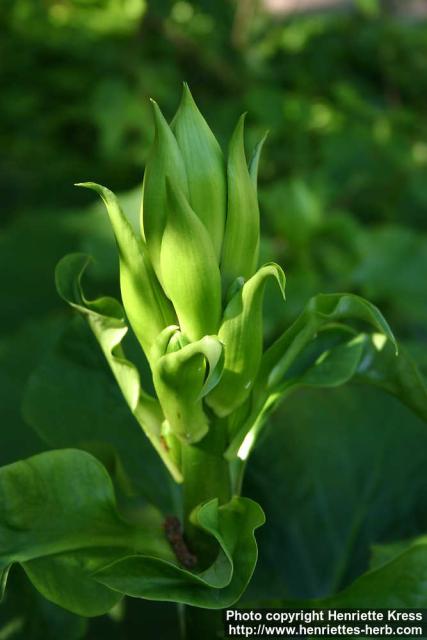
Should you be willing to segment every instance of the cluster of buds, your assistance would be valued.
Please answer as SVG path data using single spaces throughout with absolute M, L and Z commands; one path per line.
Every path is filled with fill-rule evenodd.
M 260 228 L 257 192 L 257 169 L 263 140 L 258 145 L 248 166 L 244 146 L 244 115 L 240 118 L 230 141 L 228 158 L 224 159 L 220 146 L 194 101 L 188 88 L 185 84 L 181 104 L 169 126 L 157 104 L 152 102 L 155 125 L 155 137 L 144 175 L 141 215 L 141 236 L 133 231 L 112 191 L 93 183 L 82 184 L 99 192 L 106 205 L 119 249 L 121 297 L 127 318 L 148 360 L 162 414 L 162 439 L 190 444 L 200 441 L 208 432 L 217 418 L 228 418 L 247 401 L 260 365 L 263 346 L 262 308 L 265 283 L 271 278 L 277 281 L 283 295 L 285 279 L 282 269 L 272 262 L 258 268 Z

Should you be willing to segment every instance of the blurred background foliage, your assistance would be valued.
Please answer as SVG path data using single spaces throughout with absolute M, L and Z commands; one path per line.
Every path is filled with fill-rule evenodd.
M 50 356 L 70 317 L 54 290 L 53 269 L 58 259 L 68 251 L 82 250 L 95 256 L 90 284 L 95 294 L 117 292 L 115 247 L 103 208 L 86 191 L 73 188 L 73 182 L 94 180 L 120 193 L 126 211 L 136 222 L 144 164 L 153 133 L 148 97 L 157 98 L 169 119 L 176 109 L 184 79 L 224 148 L 238 115 L 247 110 L 247 154 L 266 130 L 270 131 L 260 168 L 260 197 L 262 213 L 263 258 L 280 262 L 288 273 L 287 302 L 283 310 L 271 292 L 266 301 L 267 341 L 287 325 L 310 296 L 320 291 L 352 291 L 368 297 L 381 308 L 398 336 L 427 372 L 427 122 L 424 114 L 427 95 L 427 22 L 419 3 L 371 0 L 323 2 L 268 0 L 2 0 L 0 7 L 0 188 L 2 195 L 0 227 L 0 271 L 2 275 L 2 301 L 0 315 L 0 391 L 1 397 L 0 464 L 5 464 L 47 447 L 22 417 L 21 407 L 27 381 L 37 364 Z M 255 456 L 246 491 L 265 505 L 270 524 L 261 532 L 261 561 L 248 597 L 321 596 L 347 583 L 368 566 L 370 545 L 426 531 L 427 482 L 424 475 L 426 453 L 417 444 L 426 438 L 421 422 L 381 394 L 350 387 L 314 397 L 322 417 L 310 414 L 310 403 L 296 395 L 277 417 Z M 0 638 L 29 638 L 70 637 L 135 637 L 140 609 L 132 602 L 123 628 L 118 612 L 88 625 L 41 601 L 16 571 L 6 608 L 0 606 Z M 175 610 L 170 605 L 161 608 L 164 638 L 177 626 Z M 158 620 L 159 605 L 137 604 L 147 620 Z M 409 445 L 409 454 L 401 458 L 402 425 Z M 373 407 L 367 422 L 359 407 Z M 393 477 L 392 490 L 379 479 Z M 277 561 L 277 549 L 284 545 L 287 550 Z M 403 492 L 413 497 L 403 508 Z

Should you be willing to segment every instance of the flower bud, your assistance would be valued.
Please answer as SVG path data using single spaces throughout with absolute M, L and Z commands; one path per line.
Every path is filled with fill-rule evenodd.
M 284 297 L 285 276 L 282 270 L 277 264 L 269 263 L 259 269 L 232 297 L 225 310 L 222 324 L 219 331 L 218 337 L 224 345 L 225 355 L 224 371 L 220 382 L 206 399 L 207 404 L 220 416 L 226 416 L 241 405 L 246 399 L 250 393 L 261 362 L 263 343 L 263 332 L 262 309 L 265 285 L 269 278 L 275 278 Z
M 162 240 L 160 256 L 160 265 L 164 290 L 172 302 L 176 311 L 181 329 L 192 342 L 208 334 L 215 334 L 218 329 L 221 312 L 221 289 L 220 274 L 212 243 L 205 227 L 191 208 L 181 190 L 171 181 L 167 180 L 168 199 L 167 203 L 168 217 Z
M 157 279 L 150 262 L 146 249 L 141 239 L 136 236 L 129 222 L 123 213 L 116 197 L 109 189 L 95 183 L 82 183 L 78 185 L 92 189 L 100 195 L 106 207 L 115 236 L 119 252 L 121 297 L 130 325 L 148 358 L 153 341 L 165 327 L 175 322 L 176 318 L 172 305 L 165 295 Z
M 238 277 L 242 277 L 246 280 L 252 276 L 257 266 L 259 250 L 259 212 L 256 188 L 249 172 L 244 149 L 244 114 L 239 120 L 230 142 L 227 170 L 228 192 L 227 214 L 221 265 L 223 279 L 226 289 Z
M 166 211 L 167 204 L 166 189 L 166 175 L 173 176 L 182 191 L 188 196 L 187 178 L 183 159 L 176 140 L 160 109 L 156 102 L 152 101 L 155 126 L 155 136 L 144 174 L 142 207 L 141 212 L 141 222 L 142 234 L 147 245 L 151 261 L 161 283 L 162 277 L 160 271 L 160 247 L 167 216 Z
M 189 203 L 196 214 L 205 225 L 212 242 L 218 263 L 220 260 L 224 231 L 226 208 L 226 184 L 225 165 L 221 149 L 214 135 L 196 105 L 188 87 L 184 84 L 181 103 L 171 126 L 180 149 L 188 177 Z
M 218 338 L 211 336 L 205 336 L 201 340 L 191 343 L 179 330 L 178 326 L 172 326 L 166 328 L 158 337 L 152 348 L 151 355 L 154 385 L 170 431 L 184 442 L 191 443 L 197 442 L 205 436 L 209 427 L 208 419 L 203 409 L 202 399 L 219 381 L 223 366 L 223 348 Z M 206 378 L 206 369 L 209 373 Z

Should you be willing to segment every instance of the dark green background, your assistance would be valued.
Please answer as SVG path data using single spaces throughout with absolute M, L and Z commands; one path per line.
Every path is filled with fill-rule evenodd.
M 0 256 L 1 292 L 0 319 L 0 464 L 6 464 L 47 447 L 27 425 L 20 409 L 28 378 L 41 361 L 54 375 L 61 375 L 59 339 L 71 316 L 55 292 L 52 273 L 57 260 L 68 251 L 83 250 L 97 257 L 90 284 L 95 293 L 117 293 L 115 248 L 104 212 L 87 191 L 74 189 L 73 182 L 91 180 L 103 183 L 121 195 L 128 215 L 137 215 L 144 164 L 153 133 L 148 97 L 157 98 L 168 117 L 172 117 L 179 101 L 181 82 L 185 80 L 224 148 L 238 116 L 246 110 L 248 153 L 267 128 L 270 133 L 259 172 L 264 258 L 281 262 L 287 274 L 287 303 L 283 312 L 271 295 L 266 301 L 266 340 L 270 340 L 290 322 L 308 298 L 316 292 L 352 291 L 372 299 L 383 311 L 401 343 L 405 344 L 425 371 L 427 367 L 427 119 L 427 22 L 408 13 L 396 15 L 387 2 L 356 2 L 350 10 L 275 17 L 261 10 L 255 2 L 140 0 L 3 0 L 0 9 L 0 178 L 1 204 Z M 426 532 L 427 524 L 427 432 L 424 424 L 387 395 L 361 387 L 351 386 L 335 391 L 299 391 L 280 411 L 269 426 L 252 461 L 244 490 L 264 506 L 268 523 L 260 532 L 260 561 L 245 600 L 325 596 L 349 583 L 368 567 L 371 544 L 396 541 Z M 12 574 L 6 602 L 0 607 L 0 639 L 177 637 L 174 606 L 128 600 L 124 611 L 86 623 L 42 600 L 16 568 Z M 72 355 L 77 377 L 99 369 L 97 394 L 78 410 L 95 421 L 114 392 L 95 350 L 76 345 Z M 164 477 L 156 459 L 142 442 L 138 443 L 151 461 L 148 474 L 141 471 L 136 457 L 131 462 L 146 495 L 151 496 Z M 74 407 L 72 370 L 65 406 Z M 56 433 L 51 446 L 68 446 Z M 166 487 L 157 494 L 159 502 L 168 500 Z M 123 406 L 122 422 L 133 426 Z

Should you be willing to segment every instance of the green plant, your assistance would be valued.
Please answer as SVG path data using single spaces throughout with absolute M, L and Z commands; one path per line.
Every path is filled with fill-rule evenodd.
M 266 349 L 263 344 L 263 295 L 268 282 L 278 283 L 278 295 L 284 299 L 285 277 L 277 263 L 258 267 L 259 217 L 256 182 L 262 139 L 247 165 L 244 147 L 244 117 L 240 119 L 231 139 L 226 163 L 215 138 L 185 85 L 181 104 L 170 126 L 153 102 L 156 134 L 144 177 L 141 217 L 142 235 L 132 227 L 111 190 L 93 183 L 82 184 L 100 194 L 106 206 L 119 251 L 121 303 L 109 296 L 91 300 L 84 294 L 81 279 L 90 259 L 84 254 L 70 254 L 61 260 L 55 273 L 58 293 L 86 318 L 132 415 L 163 462 L 170 476 L 159 474 L 160 482 L 171 483 L 172 501 L 150 500 L 148 489 L 136 510 L 129 507 L 122 494 L 138 495 L 117 458 L 90 446 L 46 452 L 0 469 L 0 585 L 4 591 L 11 564 L 20 563 L 34 586 L 49 600 L 79 615 L 94 616 L 108 611 L 126 595 L 214 609 L 230 606 L 240 598 L 251 578 L 258 557 L 254 531 L 265 522 L 259 504 L 241 495 L 245 467 L 269 414 L 297 388 L 338 387 L 351 379 L 379 386 L 399 398 L 423 418 L 427 420 L 427 396 L 423 380 L 407 354 L 398 351 L 395 338 L 377 307 L 353 294 L 320 294 L 311 299 L 299 317 Z M 138 366 L 126 355 L 128 322 L 146 360 Z M 96 405 L 101 434 L 107 439 L 110 406 L 106 397 Z M 124 423 L 122 432 L 113 434 L 122 449 L 132 449 L 137 429 L 127 431 Z M 25 411 L 34 422 L 35 404 L 30 390 Z M 59 420 L 54 398 L 46 421 Z M 114 459 L 109 473 L 93 454 L 103 460 Z M 137 463 L 149 465 L 151 452 L 146 447 L 146 457 Z M 79 350 L 79 332 L 72 348 Z M 119 503 L 110 476 L 116 481 Z M 91 392 L 81 384 L 80 394 Z M 148 367 L 152 380 L 143 376 Z

